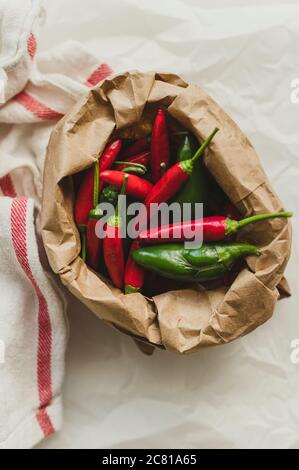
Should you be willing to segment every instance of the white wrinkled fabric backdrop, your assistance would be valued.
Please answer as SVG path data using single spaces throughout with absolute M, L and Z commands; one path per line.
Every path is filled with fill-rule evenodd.
M 273 185 L 287 208 L 295 212 L 293 253 L 286 273 L 294 295 L 278 303 L 273 318 L 248 336 L 228 345 L 205 350 L 193 356 L 180 357 L 157 350 L 152 357 L 142 355 L 131 340 L 101 322 L 73 299 L 68 306 L 71 332 L 68 350 L 64 393 L 65 419 L 62 431 L 42 443 L 39 447 L 96 448 L 177 448 L 200 447 L 215 448 L 268 447 L 299 448 L 299 365 L 291 362 L 291 341 L 299 337 L 298 241 L 299 189 L 299 104 L 290 103 L 291 81 L 299 77 L 299 5 L 289 5 L 281 0 L 274 5 L 237 7 L 250 2 L 238 0 L 227 2 L 235 5 L 225 7 L 225 1 L 218 2 L 222 7 L 201 8 L 196 0 L 85 0 L 49 0 L 45 2 L 48 18 L 40 39 L 40 50 L 47 50 L 69 39 L 81 41 L 90 51 L 101 57 L 117 72 L 130 69 L 173 71 L 203 86 L 240 125 L 254 145 Z

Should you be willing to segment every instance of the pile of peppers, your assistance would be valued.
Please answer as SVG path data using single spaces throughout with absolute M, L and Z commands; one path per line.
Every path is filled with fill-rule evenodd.
M 146 286 L 151 284 L 151 293 L 155 294 L 153 286 L 163 286 L 164 291 L 170 290 L 185 283 L 205 282 L 223 279 L 232 271 L 238 260 L 250 255 L 259 256 L 261 251 L 254 245 L 234 241 L 234 234 L 248 225 L 259 221 L 276 217 L 291 217 L 291 212 L 279 212 L 255 215 L 241 219 L 238 211 L 206 169 L 201 157 L 214 138 L 219 129 L 215 128 L 204 142 L 200 145 L 192 133 L 169 123 L 168 112 L 161 108 L 157 112 L 153 123 L 151 135 L 133 141 L 117 138 L 109 142 L 92 167 L 75 177 L 78 186 L 74 206 L 74 217 L 81 236 L 81 257 L 94 270 L 110 278 L 113 285 L 128 294 L 139 292 L 147 293 Z M 184 221 L 140 231 L 136 239 L 122 238 L 121 233 L 123 222 L 120 213 L 118 196 L 124 194 L 132 201 L 143 202 L 148 222 L 151 203 L 178 202 L 181 206 L 185 203 L 191 203 L 191 220 Z M 103 226 L 105 237 L 100 239 L 96 233 L 96 226 L 103 216 L 98 202 L 111 202 L 115 208 L 115 213 Z M 200 246 L 187 247 L 184 242 L 189 240 L 183 234 L 193 232 L 201 231 L 204 243 Z M 193 218 L 195 203 L 203 203 L 204 217 L 200 219 Z

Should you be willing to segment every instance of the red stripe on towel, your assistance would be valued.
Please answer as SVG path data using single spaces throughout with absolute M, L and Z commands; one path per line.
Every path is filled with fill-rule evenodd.
M 99 83 L 100 81 L 104 79 L 108 76 L 112 74 L 112 70 L 109 66 L 108 64 L 104 63 L 97 67 L 88 78 L 85 83 L 88 86 L 92 87 Z
M 43 120 L 50 120 L 59 118 L 64 115 L 48 107 L 29 94 L 25 91 L 21 91 L 20 93 L 16 95 L 13 99 L 29 111 L 39 118 Z
M 36 39 L 33 33 L 30 33 L 30 34 L 27 41 L 27 50 L 29 55 L 31 59 L 33 59 L 36 53 L 37 48 L 37 44 Z
M 6 196 L 14 198 L 17 196 L 11 177 L 9 174 L 8 174 L 3 177 L 0 178 L 0 188 L 4 196 Z
M 52 351 L 52 330 L 47 301 L 39 286 L 37 281 L 33 275 L 28 257 L 27 242 L 27 230 L 26 223 L 28 199 L 23 197 L 13 199 L 11 210 L 11 235 L 13 245 L 17 259 L 24 272 L 31 283 L 36 295 L 38 302 L 38 339 L 37 362 L 37 378 L 39 402 L 39 408 L 36 414 L 37 419 L 45 437 L 55 432 L 54 427 L 48 414 L 46 409 L 52 399 L 51 355 Z

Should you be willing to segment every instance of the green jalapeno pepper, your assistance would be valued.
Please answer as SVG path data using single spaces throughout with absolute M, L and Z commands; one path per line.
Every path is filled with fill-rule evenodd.
M 145 268 L 167 278 L 177 280 L 191 282 L 198 282 L 219 279 L 223 277 L 227 272 L 231 270 L 234 264 L 238 259 L 247 255 L 253 255 L 258 256 L 260 253 L 256 246 L 244 243 L 231 243 L 227 244 L 205 244 L 200 247 L 192 247 L 188 248 L 181 244 L 168 244 L 144 247 L 138 249 L 131 254 L 135 262 Z
M 204 215 L 207 215 L 208 187 L 208 182 L 202 160 L 200 159 L 194 162 L 194 166 L 193 171 L 188 180 L 175 196 L 172 202 L 179 202 L 181 206 L 181 211 L 183 208 L 182 203 L 192 203 L 191 214 L 191 218 L 194 218 L 195 214 L 195 203 L 204 203 L 203 209 Z M 194 136 L 190 133 L 181 136 L 183 137 L 178 149 L 176 161 L 180 162 L 191 159 L 195 153 L 198 147 L 198 143 Z

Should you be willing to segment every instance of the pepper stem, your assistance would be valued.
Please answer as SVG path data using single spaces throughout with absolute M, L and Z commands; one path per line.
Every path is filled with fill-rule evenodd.
M 121 191 L 120 191 L 119 195 L 125 195 L 126 191 L 127 183 L 129 177 L 130 176 L 126 175 L 124 176 L 124 180 L 121 187 Z
M 115 219 L 117 219 L 119 214 L 119 196 L 125 195 L 126 191 L 127 183 L 129 177 L 130 176 L 126 174 L 124 177 L 123 184 L 122 182 L 121 190 L 118 197 L 118 201 L 115 210 Z
M 249 217 L 246 218 L 242 220 L 238 221 L 238 229 L 240 229 L 249 224 L 262 220 L 270 219 L 278 217 L 278 218 L 283 217 L 292 217 L 292 212 L 273 212 L 275 213 L 263 214 L 259 214 Z
M 99 196 L 99 161 L 97 160 L 94 164 L 94 182 L 93 201 L 93 208 L 96 208 L 98 204 Z
M 132 293 L 136 293 L 140 292 L 140 288 L 137 288 L 130 285 L 126 285 L 125 288 L 125 294 L 127 295 Z
M 146 170 L 143 169 L 138 167 L 129 166 L 120 170 L 125 173 L 131 173 L 140 175 L 144 175 L 146 171 Z
M 202 155 L 212 140 L 215 135 L 219 130 L 220 129 L 216 127 L 214 130 L 207 138 L 199 148 L 191 159 L 192 163 L 193 162 L 198 159 L 198 157 Z
M 229 235 L 236 232 L 246 226 L 252 223 L 263 220 L 270 219 L 278 217 L 279 218 L 286 217 L 292 217 L 293 213 L 291 212 L 272 212 L 274 213 L 263 214 L 259 214 L 245 218 L 239 221 L 237 221 L 230 219 L 226 219 L 226 230 L 225 228 L 226 235 Z
M 146 167 L 142 164 L 133 162 L 125 161 L 115 161 L 114 163 L 118 165 L 118 164 L 121 165 L 128 165 L 130 167 L 134 167 L 139 168 L 143 170 L 144 170 L 144 172 L 146 171 Z
M 103 212 L 99 207 L 99 209 L 97 208 L 93 208 L 95 209 L 90 210 L 89 215 L 89 219 L 94 219 L 98 220 L 103 217 L 104 213 Z

